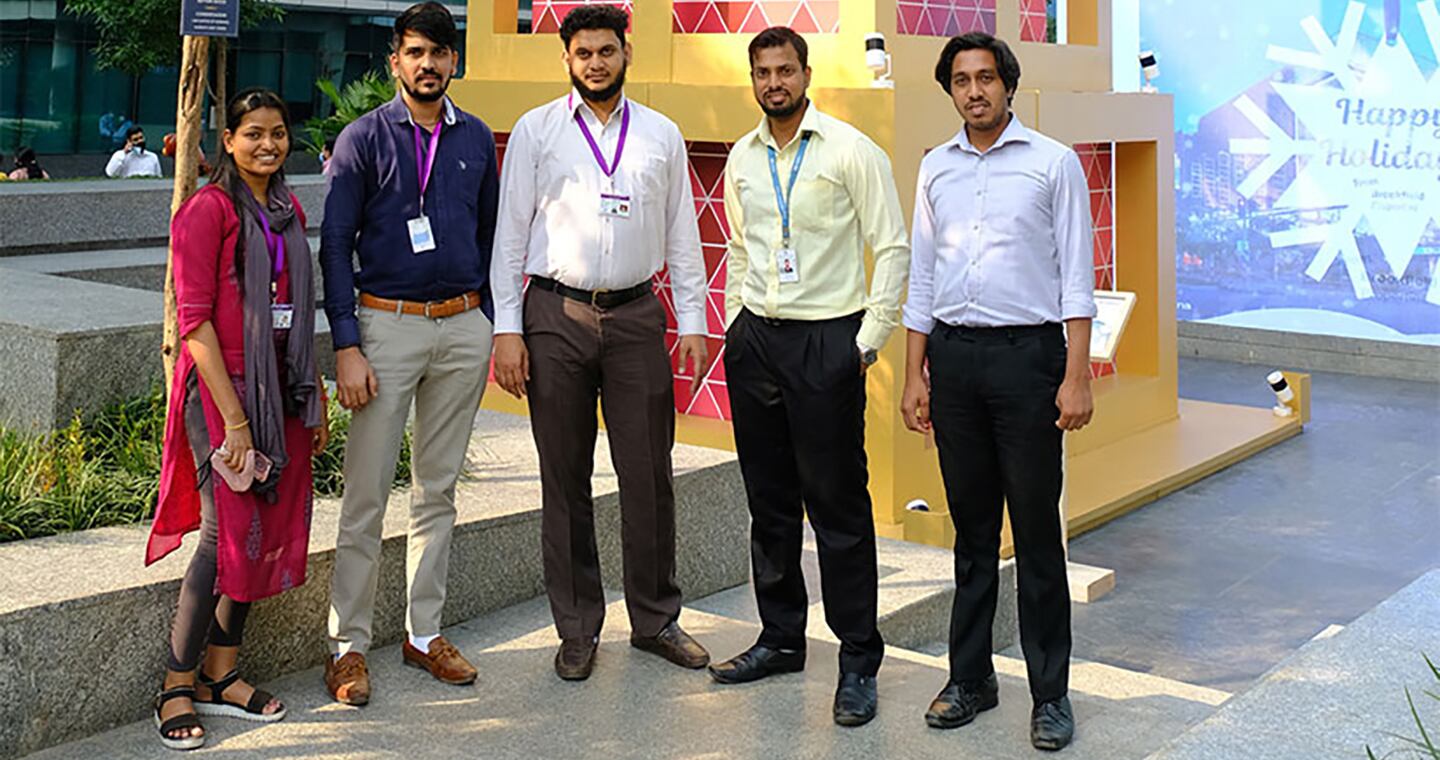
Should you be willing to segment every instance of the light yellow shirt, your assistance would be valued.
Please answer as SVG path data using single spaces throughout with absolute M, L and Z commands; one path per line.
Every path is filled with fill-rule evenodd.
M 811 102 L 795 137 L 782 150 L 775 141 L 766 119 L 732 146 L 725 170 L 724 203 L 730 226 L 725 302 L 727 323 L 734 320 L 742 306 L 758 316 L 797 320 L 829 319 L 865 311 L 857 343 L 866 348 L 880 349 L 899 322 L 901 297 L 908 277 L 909 249 L 901 207 L 887 154 L 867 136 L 849 124 L 822 113 Z M 782 247 L 782 223 L 769 164 L 767 145 L 777 148 L 777 169 L 782 189 L 787 189 L 792 165 L 805 133 L 812 134 L 790 199 L 791 245 L 798 261 L 799 282 L 781 282 L 776 252 Z M 867 295 L 865 246 L 874 252 L 874 272 Z

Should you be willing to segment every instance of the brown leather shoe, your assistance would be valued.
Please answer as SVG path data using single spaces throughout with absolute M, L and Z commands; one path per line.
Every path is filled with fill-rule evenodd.
M 407 638 L 402 647 L 403 661 L 405 665 L 425 670 L 438 680 L 445 683 L 455 685 L 466 685 L 474 683 L 477 677 L 477 671 L 456 648 L 441 636 L 434 639 L 430 644 L 428 653 L 423 653 L 411 644 Z
M 598 643 L 592 638 L 563 639 L 555 658 L 555 671 L 561 679 L 569 681 L 578 681 L 587 679 L 592 674 Z
M 328 690 L 333 699 L 346 705 L 359 706 L 367 704 L 371 694 L 369 675 L 364 655 L 357 652 L 351 652 L 337 659 L 332 657 L 327 662 L 325 668 L 325 681 Z
M 679 627 L 678 622 L 672 621 L 654 637 L 640 637 L 632 635 L 631 646 L 660 656 L 679 666 L 690 669 L 704 668 L 710 661 L 709 654 L 702 645 Z

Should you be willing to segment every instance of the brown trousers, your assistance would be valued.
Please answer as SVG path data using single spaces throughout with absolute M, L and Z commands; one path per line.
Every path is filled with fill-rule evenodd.
M 595 535 L 591 483 L 597 427 L 596 404 L 599 397 L 620 488 L 624 591 L 632 627 L 635 635 L 652 636 L 678 617 L 682 596 L 675 579 L 675 523 L 671 455 L 675 425 L 673 374 L 665 343 L 666 316 L 653 293 L 611 309 L 598 308 L 545 290 L 529 288 L 525 299 L 524 334 L 530 356 L 529 407 L 542 478 L 542 540 L 546 588 L 560 638 L 598 637 L 606 610 Z

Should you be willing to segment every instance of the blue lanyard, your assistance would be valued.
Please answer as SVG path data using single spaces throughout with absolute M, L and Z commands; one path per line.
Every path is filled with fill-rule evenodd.
M 789 248 L 791 239 L 790 210 L 790 200 L 806 151 L 811 134 L 807 132 L 802 137 L 801 142 L 790 173 L 788 186 L 783 193 L 780 184 L 777 162 L 777 152 L 773 146 L 767 146 L 769 166 L 782 224 L 783 247 Z

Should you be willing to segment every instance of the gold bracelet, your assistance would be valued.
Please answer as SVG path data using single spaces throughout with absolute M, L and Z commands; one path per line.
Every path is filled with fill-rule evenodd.
M 240 423 L 235 425 L 231 425 L 227 424 L 224 427 L 226 431 L 233 431 L 245 428 L 249 425 L 248 418 Z

